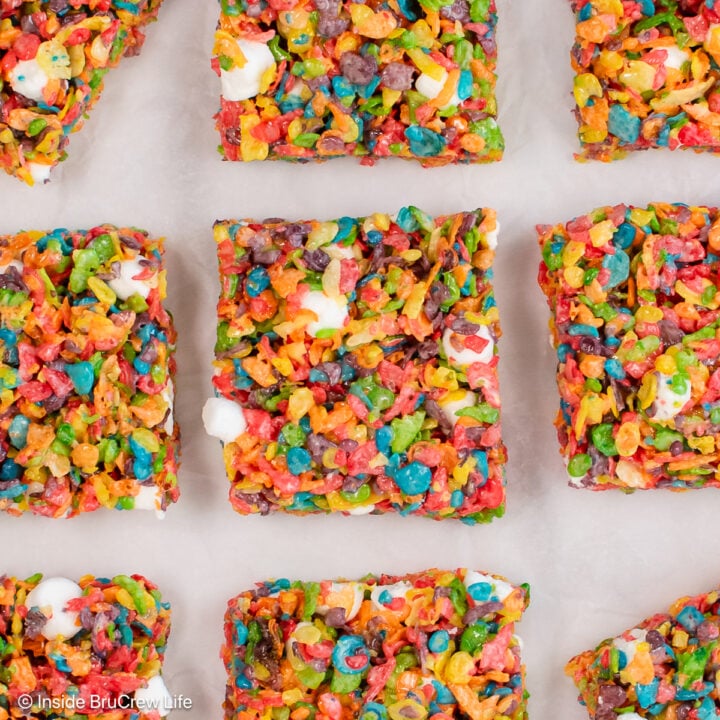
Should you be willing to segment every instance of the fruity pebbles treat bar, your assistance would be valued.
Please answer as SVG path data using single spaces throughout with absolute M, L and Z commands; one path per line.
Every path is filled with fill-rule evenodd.
M 488 162 L 501 160 L 504 144 L 496 121 L 495 74 L 497 51 L 494 37 L 497 18 L 495 0 L 388 0 L 384 2 L 336 0 L 221 0 L 221 15 L 215 40 L 213 67 L 222 79 L 221 109 L 215 119 L 221 136 L 220 152 L 227 160 L 320 160 L 347 155 L 363 157 L 363 164 L 372 164 L 377 157 L 416 158 L 425 166 L 462 162 Z
M 218 397 L 207 403 L 203 416 L 209 433 L 222 439 L 233 507 L 242 514 L 282 510 L 299 514 L 336 511 L 351 514 L 396 512 L 442 518 L 456 517 L 472 524 L 503 515 L 504 505 L 503 465 L 506 455 L 500 432 L 496 342 L 500 332 L 491 281 L 497 226 L 494 210 L 480 210 L 435 219 L 410 206 L 393 217 L 379 214 L 359 219 L 344 217 L 332 222 L 218 222 L 215 227 L 222 283 L 214 383 Z
M 643 0 L 628 2 L 617 0 L 570 0 L 577 17 L 576 39 L 572 54 L 572 65 L 577 74 L 574 85 L 582 153 L 579 158 L 609 161 L 623 157 L 627 151 L 642 150 L 655 147 L 682 148 L 720 152 L 720 93 L 716 87 L 720 74 L 720 0 Z
M 435 570 L 404 576 L 369 576 L 358 582 L 292 582 L 285 580 L 263 583 L 231 600 L 225 617 L 225 644 L 221 653 L 229 675 L 224 708 L 226 720 L 254 720 L 271 715 L 298 720 L 320 716 L 334 720 L 387 720 L 469 718 L 476 720 L 525 720 L 526 715 L 525 669 L 521 659 L 522 643 L 513 632 L 529 602 L 529 586 L 515 586 L 498 576 L 461 569 L 451 572 Z
M 171 700 L 161 675 L 166 643 L 170 630 L 170 605 L 162 601 L 157 587 L 141 576 L 116 576 L 111 580 L 84 576 L 78 583 L 62 577 L 43 578 L 39 573 L 25 580 L 0 576 L 0 719 L 13 718 L 132 718 L 136 720 L 159 720 Z
M 144 40 L 142 27 L 156 18 L 162 0 L 38 0 L 31 2 L 16 0 L 0 0 L 0 168 L 30 184 L 47 181 L 52 168 L 65 158 L 70 133 L 80 129 L 88 112 L 101 94 L 104 75 L 124 57 L 138 54 Z
M 173 421 L 174 327 L 162 304 L 165 297 L 165 273 L 162 262 L 162 242 L 137 229 L 120 229 L 107 225 L 84 231 L 22 232 L 14 236 L 0 236 L 0 509 L 14 515 L 26 512 L 55 517 L 70 516 L 104 507 L 122 509 L 143 508 L 160 512 L 177 499 L 178 430 Z
M 719 592 L 714 590 L 706 594 L 682 598 L 673 604 L 667 613 L 654 615 L 615 638 L 603 641 L 595 649 L 580 654 L 568 663 L 566 671 L 580 691 L 579 701 L 587 707 L 589 717 L 598 720 L 638 720 L 642 718 L 657 718 L 683 720 L 709 720 L 720 715 L 720 695 L 716 686 L 716 674 L 720 657 L 717 639 L 720 635 Z
M 539 227 L 539 236 L 543 259 L 538 278 L 552 308 L 551 331 L 558 354 L 558 383 L 562 404 L 555 424 L 573 485 L 595 489 L 697 488 L 720 485 L 720 312 L 720 213 L 714 208 L 657 204 L 644 208 L 621 206 L 602 208 L 563 225 Z

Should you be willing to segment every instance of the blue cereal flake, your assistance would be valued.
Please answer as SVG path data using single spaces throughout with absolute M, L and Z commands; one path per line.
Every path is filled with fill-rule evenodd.
M 628 256 L 622 249 L 616 248 L 614 254 L 607 254 L 603 259 L 602 266 L 609 271 L 610 275 L 608 281 L 602 286 L 606 289 L 616 287 L 628 279 L 630 268 L 630 261 Z
M 471 97 L 474 85 L 473 77 L 471 71 L 467 70 L 461 71 L 457 89 L 457 95 L 460 100 L 463 101 Z
M 427 492 L 430 486 L 432 479 L 432 474 L 430 469 L 421 463 L 414 461 L 397 471 L 395 477 L 395 481 L 403 493 L 407 495 L 415 495 Z
M 635 239 L 637 232 L 636 228 L 631 223 L 622 223 L 614 233 L 612 241 L 616 248 L 620 248 L 624 250 L 630 247 Z
M 613 105 L 609 111 L 608 128 L 609 132 L 619 138 L 623 143 L 630 144 L 634 144 L 638 139 L 641 127 L 641 119 L 633 115 L 621 105 Z
M 312 459 L 308 451 L 303 448 L 297 447 L 292 447 L 287 454 L 287 464 L 289 472 L 296 476 L 311 469 L 312 463 Z
M 653 0 L 639 0 L 640 8 L 643 15 L 650 17 L 655 15 L 655 6 Z
M 573 324 L 568 330 L 568 334 L 571 336 L 586 336 L 599 337 L 598 329 L 590 325 L 584 324 Z
M 592 17 L 592 12 L 593 8 L 591 2 L 588 1 L 580 10 L 578 14 L 578 19 L 581 21 L 586 21 Z
M 94 370 L 92 364 L 88 362 L 80 362 L 66 365 L 65 371 L 72 382 L 77 393 L 81 395 L 86 395 L 90 393 L 93 387 L 95 381 Z
M 646 685 L 638 684 L 635 687 L 639 704 L 645 710 L 655 703 L 659 684 L 659 678 L 654 678 L 652 682 Z
M 623 368 L 622 363 L 618 360 L 614 358 L 609 358 L 605 361 L 604 365 L 606 373 L 612 378 L 620 380 L 625 378 L 625 372 Z
M 433 157 L 441 154 L 447 144 L 445 138 L 429 129 L 412 125 L 405 130 L 405 136 L 409 143 L 411 152 L 415 155 L 421 157 Z
M 251 297 L 257 297 L 270 286 L 270 280 L 267 271 L 261 267 L 256 267 L 248 273 L 245 285 L 247 293 Z
M 411 207 L 403 207 L 398 212 L 395 221 L 398 226 L 406 233 L 414 232 L 419 229 L 420 225 L 415 216 Z
M 428 640 L 428 649 L 434 653 L 442 653 L 449 647 L 449 633 L 445 630 L 438 630 L 433 633 Z
M 477 582 L 468 587 L 468 593 L 473 600 L 477 602 L 485 602 L 489 600 L 492 594 L 492 585 L 487 582 Z
M 25 416 L 21 414 L 17 414 L 13 419 L 8 428 L 8 434 L 12 445 L 17 449 L 21 449 L 25 447 L 27 440 L 27 436 L 30 423 L 29 419 Z
M 695 633 L 697 628 L 705 619 L 703 614 L 696 608 L 692 606 L 687 606 L 678 614 L 677 619 L 678 623 L 682 625 L 688 632 Z

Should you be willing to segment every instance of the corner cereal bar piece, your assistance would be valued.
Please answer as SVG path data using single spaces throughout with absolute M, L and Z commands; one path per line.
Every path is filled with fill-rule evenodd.
M 496 121 L 495 72 L 497 53 L 495 34 L 497 19 L 495 0 L 255 0 L 222 0 L 212 65 L 221 79 L 221 108 L 216 117 L 223 159 L 244 161 L 274 159 L 304 161 L 346 156 L 359 156 L 364 164 L 373 164 L 377 158 L 394 157 L 419 160 L 425 167 L 462 162 L 489 162 L 501 160 L 504 141 Z
M 15 515 L 26 512 L 53 517 L 65 517 L 102 508 L 149 509 L 161 514 L 178 497 L 177 478 L 180 433 L 173 419 L 174 326 L 163 305 L 166 293 L 161 240 L 152 239 L 142 230 L 104 225 L 85 231 L 22 232 L 14 236 L 0 236 L 0 510 Z
M 0 9 L 0 168 L 31 185 L 48 181 L 52 168 L 65 159 L 70 134 L 80 130 L 88 113 L 102 93 L 104 75 L 124 57 L 138 54 L 144 41 L 143 26 L 156 19 L 161 0 L 71 0 L 40 0 L 30 3 L 17 0 L 1 0 Z
M 567 462 L 571 485 L 595 489 L 624 489 L 720 487 L 718 469 L 720 434 L 720 293 L 720 217 L 716 208 L 656 204 L 641 209 L 622 205 L 597 209 L 564 225 L 538 227 L 542 255 L 539 278 L 552 312 L 550 328 L 558 356 L 557 380 L 562 403 L 556 421 L 562 454 Z
M 623 157 L 629 151 L 662 148 L 720 152 L 720 94 L 717 85 L 720 75 L 720 0 L 641 0 L 635 3 L 616 0 L 570 0 L 577 19 L 575 44 L 572 51 L 572 66 L 575 71 L 574 92 L 582 151 L 578 158 L 609 161 Z
M 228 674 L 225 707 L 225 720 L 258 720 L 269 715 L 294 718 L 314 717 L 317 712 L 337 720 L 400 720 L 424 718 L 526 720 L 525 668 L 521 657 L 522 643 L 514 631 L 529 603 L 529 586 L 513 586 L 503 578 L 464 569 L 453 571 L 434 570 L 403 576 L 368 576 L 357 582 L 292 582 L 285 579 L 262 583 L 230 601 L 225 618 L 225 643 L 221 652 Z
M 0 686 L 0 715 L 5 718 L 33 718 L 38 720 L 87 717 L 131 717 L 135 720 L 155 720 L 167 714 L 172 699 L 162 679 L 162 667 L 170 626 L 170 605 L 163 601 L 156 586 L 140 575 L 119 575 L 111 579 L 94 578 L 88 574 L 76 582 L 63 577 L 44 578 L 39 573 L 25 580 L 4 576 L 0 577 L 0 640 L 2 651 L 0 667 L 4 677 Z
M 585 706 L 591 720 L 639 720 L 643 718 L 683 718 L 703 720 L 717 717 L 720 712 L 720 697 L 716 686 L 717 646 L 720 634 L 719 593 L 715 590 L 702 595 L 682 598 L 675 602 L 666 613 L 656 614 L 614 638 L 605 640 L 593 650 L 585 651 L 568 662 L 565 671 L 579 689 L 579 702 Z
M 415 208 L 403 208 L 394 218 L 380 214 L 358 219 L 344 217 L 332 222 L 228 221 L 215 224 L 222 290 L 219 305 L 214 385 L 218 397 L 209 401 L 203 414 L 208 432 L 222 439 L 233 507 L 242 514 L 284 511 L 300 514 L 337 511 L 350 514 L 394 512 L 483 523 L 503 514 L 505 496 L 503 470 L 506 455 L 500 432 L 496 342 L 501 332 L 490 278 L 498 227 L 493 210 L 481 210 L 433 219 Z

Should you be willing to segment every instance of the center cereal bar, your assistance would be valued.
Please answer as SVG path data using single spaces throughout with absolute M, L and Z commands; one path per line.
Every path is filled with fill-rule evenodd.
M 503 470 L 506 455 L 500 432 L 496 342 L 501 332 L 490 278 L 498 225 L 493 211 L 484 209 L 435 219 L 410 206 L 393 217 L 379 214 L 359 219 L 344 217 L 333 222 L 227 221 L 215 225 L 222 289 L 219 305 L 214 385 L 218 397 L 209 401 L 203 414 L 209 432 L 223 440 L 225 462 L 231 485 L 230 499 L 237 512 L 266 514 L 278 510 L 301 514 L 337 511 L 350 514 L 393 512 L 484 523 L 503 514 L 505 496 Z

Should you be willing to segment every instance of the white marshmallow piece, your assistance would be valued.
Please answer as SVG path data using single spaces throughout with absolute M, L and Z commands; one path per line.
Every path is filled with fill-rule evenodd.
M 413 587 L 411 583 L 404 581 L 388 585 L 376 585 L 371 592 L 371 601 L 374 607 L 378 610 L 386 610 L 387 606 L 380 602 L 380 597 L 386 593 L 393 599 L 398 598 L 405 598 L 406 595 Z
M 663 48 L 667 53 L 667 57 L 664 63 L 665 67 L 668 68 L 681 69 L 682 65 L 691 59 L 688 52 L 680 49 L 677 45 L 671 45 Z
M 455 333 L 450 328 L 446 329 L 443 335 L 442 342 L 444 351 L 449 363 L 454 366 L 462 368 L 475 363 L 480 363 L 487 364 L 492 360 L 494 352 L 494 342 L 487 326 L 480 326 L 474 335 L 488 341 L 486 345 L 479 353 L 469 348 L 464 348 L 459 351 L 454 348 L 451 342 L 455 337 L 461 341 L 465 337 Z
M 375 504 L 370 504 L 372 505 L 361 506 L 345 511 L 348 515 L 355 516 L 359 516 L 371 514 L 375 508 Z
M 79 585 L 71 580 L 61 577 L 52 577 L 41 581 L 27 596 L 25 604 L 29 609 L 35 607 L 39 609 L 48 619 L 41 631 L 42 636 L 49 640 L 54 640 L 58 638 L 71 639 L 82 629 L 78 622 L 78 613 L 66 609 L 68 602 L 83 596 L 83 592 Z
M 143 714 L 156 712 L 162 717 L 166 717 L 173 708 L 173 699 L 164 682 L 161 676 L 157 675 L 149 679 L 145 688 L 140 688 L 135 691 L 134 698 L 135 708 Z
M 650 419 L 661 421 L 669 420 L 678 415 L 684 406 L 691 399 L 691 385 L 688 378 L 686 379 L 683 393 L 676 393 L 671 385 L 673 377 L 657 372 L 657 392 L 655 400 L 653 414 Z
M 51 165 L 31 162 L 26 165 L 35 184 L 44 184 L 48 182 L 50 178 L 51 169 L 52 169 Z
M 155 486 L 141 486 L 138 493 L 134 498 L 134 510 L 154 511 L 159 520 L 165 517 L 165 513 L 161 508 L 161 501 L 162 495 L 160 489 Z
M 358 613 L 364 600 L 364 589 L 361 583 L 351 582 L 345 583 L 331 583 L 331 593 L 342 593 L 349 585 L 353 593 L 353 601 L 349 612 L 345 618 L 346 622 L 351 621 Z M 324 615 L 330 612 L 331 606 L 324 604 L 318 604 L 316 610 L 319 614 Z
M 440 407 L 450 423 L 454 426 L 460 417 L 455 413 L 463 409 L 475 406 L 477 403 L 477 397 L 475 393 L 469 391 L 461 392 L 455 392 L 450 394 L 452 399 L 440 402 Z
M 423 73 L 418 77 L 415 83 L 416 90 L 430 100 L 434 99 L 442 92 L 448 77 L 447 71 L 443 69 L 443 74 L 441 80 L 436 80 L 427 74 Z M 461 102 L 455 90 L 449 101 L 442 109 L 452 106 L 456 106 Z
M 614 647 L 625 653 L 628 665 L 634 659 L 638 645 L 646 640 L 646 632 L 643 630 L 635 628 L 629 634 L 633 639 L 628 641 L 622 638 L 614 638 L 613 643 Z
M 10 74 L 10 84 L 13 90 L 34 101 L 39 102 L 44 101 L 43 92 L 49 81 L 48 77 L 36 59 L 19 61 Z
M 145 268 L 140 264 L 139 259 L 135 258 L 119 262 L 119 277 L 106 281 L 110 287 L 121 300 L 126 300 L 133 295 L 137 294 L 144 298 L 148 297 L 154 278 L 146 280 L 135 279 L 135 276 L 139 275 L 145 271 Z
M 498 247 L 498 238 L 500 230 L 500 224 L 497 220 L 495 229 L 485 234 L 487 244 L 489 249 L 494 250 Z
M 499 601 L 503 601 L 514 591 L 514 587 L 505 581 L 497 579 L 489 575 L 470 570 L 466 574 L 464 582 L 467 589 L 476 584 L 483 583 L 490 584 L 493 589 L 492 594 L 497 596 Z
M 202 417 L 206 432 L 211 436 L 218 438 L 224 443 L 229 443 L 234 441 L 247 430 L 247 421 L 241 407 L 233 401 L 225 398 L 211 398 L 206 401 L 202 413 Z
M 318 320 L 309 322 L 306 329 L 309 335 L 316 337 L 320 331 L 328 329 L 337 330 L 342 328 L 349 317 L 347 301 L 344 296 L 333 298 L 321 291 L 311 290 L 302 297 L 301 308 L 314 312 Z
M 239 101 L 252 98 L 260 92 L 262 77 L 268 69 L 275 66 L 275 58 L 266 43 L 241 39 L 237 41 L 239 47 L 246 60 L 245 65 L 241 68 L 236 67 L 229 71 L 221 70 L 221 82 L 223 99 L 230 101 Z

